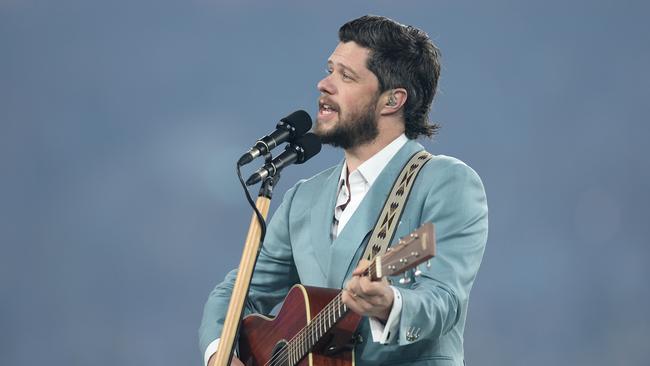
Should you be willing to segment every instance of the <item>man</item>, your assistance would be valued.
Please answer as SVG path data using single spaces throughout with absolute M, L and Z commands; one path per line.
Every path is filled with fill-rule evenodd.
M 353 311 L 364 316 L 358 331 L 361 340 L 355 347 L 356 365 L 463 365 L 463 334 L 470 290 L 479 267 L 487 238 L 487 207 L 485 193 L 479 177 L 472 169 L 457 159 L 440 155 L 434 156 L 423 168 L 414 184 L 395 235 L 396 238 L 407 234 L 426 222 L 432 222 L 436 227 L 437 254 L 430 267 L 411 283 L 390 285 L 385 281 L 371 282 L 355 270 L 372 230 L 395 179 L 412 155 L 423 148 L 414 139 L 421 135 L 432 136 L 438 127 L 427 122 L 440 70 L 439 53 L 426 34 L 416 28 L 404 26 L 384 17 L 365 16 L 344 24 L 339 31 L 340 42 L 327 62 L 328 75 L 317 84 L 320 94 L 316 133 L 324 142 L 344 149 L 344 162 L 296 185 L 288 192 L 269 224 L 267 234 L 252 281 L 246 312 L 267 313 L 284 298 L 291 286 L 297 283 L 319 287 L 343 288 L 342 301 Z M 211 294 L 206 304 L 200 330 L 201 346 L 207 361 L 216 349 L 236 272 L 232 271 Z

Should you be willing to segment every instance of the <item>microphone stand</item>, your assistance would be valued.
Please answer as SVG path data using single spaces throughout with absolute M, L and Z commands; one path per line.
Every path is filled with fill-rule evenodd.
M 244 310 L 244 306 L 248 293 L 255 265 L 262 245 L 261 236 L 261 226 L 257 216 L 254 212 L 250 224 L 231 297 L 215 358 L 215 366 L 229 366 L 233 355 L 235 341 L 238 335 L 240 325 Z M 281 177 L 278 171 L 275 175 L 267 177 L 262 184 L 255 204 L 265 221 L 268 214 L 273 189 Z M 268 153 L 265 157 L 268 164 L 271 160 L 272 156 Z

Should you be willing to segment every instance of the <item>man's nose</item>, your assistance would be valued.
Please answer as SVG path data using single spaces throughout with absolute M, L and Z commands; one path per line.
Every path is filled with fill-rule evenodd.
M 332 82 L 331 77 L 333 75 L 327 75 L 322 79 L 318 82 L 317 87 L 318 91 L 322 93 L 330 94 L 334 94 L 336 90 L 335 87 Z

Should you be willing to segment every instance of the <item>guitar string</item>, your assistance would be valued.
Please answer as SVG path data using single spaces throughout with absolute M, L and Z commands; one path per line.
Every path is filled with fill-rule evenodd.
M 333 314 L 334 306 L 328 305 L 335 305 L 338 307 L 345 306 L 342 302 L 340 292 L 314 319 L 313 321 L 304 328 L 285 346 L 265 365 L 273 365 L 284 364 L 290 358 L 291 363 L 300 361 L 308 352 L 313 345 L 308 345 L 313 341 L 314 344 L 339 320 L 348 312 L 345 308 L 341 313 L 341 317 L 328 326 L 325 322 L 325 314 Z M 306 337 L 306 333 L 311 333 L 314 337 Z M 305 344 L 305 337 L 309 343 Z M 321 328 L 324 331 L 319 335 Z
M 314 331 L 319 331 L 324 322 L 324 314 L 330 312 L 334 305 L 340 306 L 345 304 L 341 303 L 340 293 L 320 312 L 319 312 L 309 324 L 303 328 L 264 365 L 277 365 L 278 363 L 282 364 L 295 354 L 298 362 L 305 355 L 302 355 L 299 359 L 297 355 L 304 353 L 309 349 L 303 350 L 305 344 L 303 340 L 307 338 L 307 340 L 316 339 L 321 337 L 307 337 L 308 333 L 314 334 Z
M 298 337 L 303 337 L 304 328 L 299 332 L 272 357 L 266 364 L 270 364 L 274 365 L 278 363 L 276 362 L 284 363 L 287 359 L 292 357 L 295 351 L 293 346 L 292 348 L 292 342 Z M 308 327 L 318 320 L 315 316 L 314 322 L 312 322 L 306 326 Z
M 292 363 L 298 361 L 304 357 L 303 353 L 306 353 L 304 341 L 307 332 L 301 332 L 289 342 L 289 344 L 282 349 L 282 354 L 278 354 L 278 356 L 268 362 L 274 365 L 280 362 L 280 364 L 284 364 L 287 360 L 288 357 Z M 314 321 L 309 324 L 306 329 L 311 331 L 309 333 L 313 334 L 313 330 L 316 329 L 320 332 L 323 321 L 323 316 L 314 317 Z M 325 308 L 320 314 L 329 313 L 330 306 Z M 310 341 L 319 337 L 308 337 Z M 333 303 L 337 303 L 338 296 L 334 299 Z
M 265 365 L 273 366 L 288 363 L 299 362 L 320 339 L 325 334 L 340 320 L 346 315 L 348 311 L 346 305 L 342 303 L 341 292 L 339 292 L 332 301 L 325 306 L 314 318 L 308 325 L 304 327 L 285 345 L 273 355 L 269 361 Z M 325 315 L 322 315 L 334 311 L 334 304 L 340 309 L 341 305 L 343 306 L 343 312 L 339 311 L 341 316 L 328 326 L 327 324 L 323 324 Z M 314 328 L 320 330 L 321 324 L 323 327 L 323 334 L 317 337 L 314 337 L 314 341 L 312 345 L 305 347 L 304 339 L 306 338 L 311 344 L 311 338 L 307 338 L 306 334 L 309 332 L 313 333 Z M 375 268 L 375 262 L 374 259 L 368 269 L 368 274 L 372 277 L 376 275 Z M 293 353 L 295 360 L 290 359 Z
M 346 305 L 342 303 L 341 293 L 339 293 L 324 309 L 315 316 L 313 321 L 305 327 L 297 334 L 274 356 L 265 365 L 277 365 L 278 363 L 282 364 L 287 361 L 298 362 L 307 354 L 312 345 L 305 348 L 303 343 L 297 342 L 300 340 L 305 338 L 306 330 L 312 331 L 316 329 L 320 331 L 320 327 L 323 326 L 323 334 L 314 338 L 319 338 L 335 325 L 347 312 Z M 323 324 L 324 320 L 324 314 L 331 313 L 335 310 L 333 305 L 337 305 L 338 309 L 342 306 L 344 307 L 343 312 L 339 319 L 335 320 L 333 324 L 329 325 Z M 370 276 L 375 276 L 375 266 L 371 265 L 368 270 Z M 292 355 L 295 360 L 291 359 Z M 315 340 L 314 344 L 318 342 Z
M 318 337 L 314 337 L 313 345 L 309 346 L 303 351 L 305 337 L 311 344 L 312 338 L 306 335 L 308 332 L 313 335 L 313 330 L 321 325 L 324 314 L 335 310 L 333 305 L 337 305 L 337 310 L 343 305 L 343 314 L 339 309 L 339 319 L 336 319 L 333 324 L 326 326 L 324 323 L 324 330 L 323 335 L 328 331 L 340 320 L 348 313 L 347 306 L 342 303 L 341 292 L 339 292 L 332 301 L 325 306 L 314 318 L 311 322 L 304 327 L 268 361 L 264 364 L 274 366 L 289 361 L 294 362 L 294 360 L 290 360 L 291 355 L 290 351 L 292 351 L 296 358 L 294 364 L 299 362 L 320 339 L 322 335 Z M 376 275 L 375 271 L 376 265 L 376 259 L 374 259 L 368 267 L 368 273 L 371 277 Z M 403 237 L 398 244 L 408 244 L 416 240 L 417 236 L 412 236 L 403 241 Z M 390 257 L 391 253 L 387 253 L 382 257 Z M 301 348 L 297 349 L 299 345 Z
M 311 343 L 312 338 L 307 336 L 308 332 L 313 335 L 315 329 L 319 332 L 323 328 L 323 334 L 313 338 L 313 344 L 317 343 L 319 339 L 337 323 L 347 312 L 347 306 L 342 303 L 341 293 L 338 293 L 336 297 L 323 309 L 315 316 L 313 321 L 296 334 L 288 344 L 281 349 L 282 354 L 276 352 L 277 357 L 273 357 L 267 364 L 277 361 L 282 363 L 295 354 L 296 362 L 301 360 L 309 351 L 313 345 L 305 347 L 304 339 L 306 338 Z M 339 319 L 335 319 L 333 323 L 329 325 L 324 322 L 329 320 L 329 314 L 335 315 L 335 310 L 334 305 L 339 309 L 343 306 L 343 312 L 339 311 L 340 316 Z M 371 276 L 375 275 L 373 262 L 368 270 Z M 277 363 L 273 363 L 275 366 Z
M 310 323 L 299 331 L 276 355 L 278 355 L 269 360 L 269 363 L 277 361 L 286 361 L 287 358 L 291 358 L 295 354 L 303 353 L 303 349 L 296 349 L 300 346 L 304 346 L 304 338 L 312 339 L 316 339 L 320 337 L 310 337 L 310 335 L 314 335 L 315 331 L 319 331 L 323 322 L 324 315 L 337 301 L 340 296 L 340 292 L 325 308 L 318 313 Z M 284 360 L 278 360 L 281 356 Z
M 301 329 L 292 339 L 275 354 L 265 365 L 277 365 L 277 362 L 284 362 L 294 356 L 295 362 L 299 362 L 320 339 L 320 338 L 335 325 L 338 320 L 342 319 L 347 312 L 346 305 L 341 303 L 341 292 L 336 297 L 319 312 L 309 324 Z M 324 320 L 325 314 L 335 311 L 334 306 L 338 301 L 338 308 L 343 304 L 343 313 L 332 325 L 323 324 Z M 371 276 L 376 276 L 375 270 L 376 266 L 376 260 L 373 260 L 368 267 L 368 274 Z M 313 335 L 315 329 L 319 331 L 321 326 L 323 326 L 323 334 L 313 338 L 318 340 L 312 341 L 312 337 L 308 335 Z M 409 243 L 415 240 L 416 236 L 404 240 L 400 240 L 400 244 L 404 244 Z M 313 342 L 314 344 L 305 348 L 305 338 L 311 343 Z M 387 253 L 384 257 L 389 257 L 391 253 Z

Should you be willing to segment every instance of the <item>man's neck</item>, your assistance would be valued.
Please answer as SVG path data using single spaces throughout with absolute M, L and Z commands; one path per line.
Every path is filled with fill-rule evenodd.
M 393 131 L 390 133 L 380 133 L 373 141 L 345 150 L 345 156 L 348 173 L 354 171 L 362 164 L 380 151 L 401 135 L 404 131 Z

